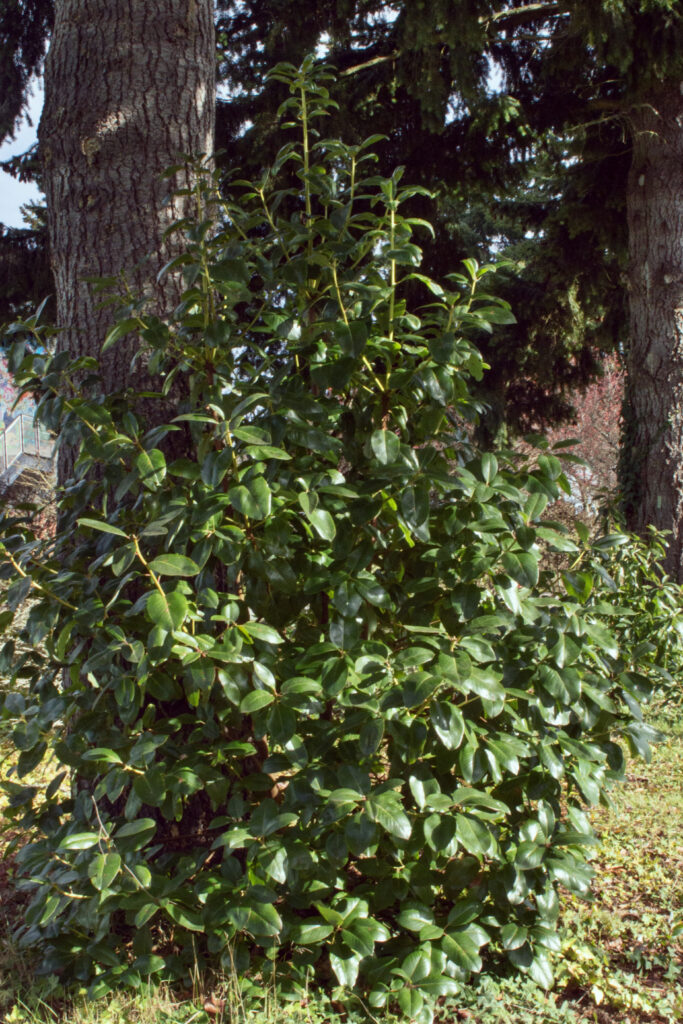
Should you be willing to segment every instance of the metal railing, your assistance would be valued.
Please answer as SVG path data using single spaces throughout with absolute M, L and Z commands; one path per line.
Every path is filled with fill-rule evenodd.
M 45 459 L 51 458 L 54 447 L 54 440 L 44 427 L 34 425 L 33 416 L 25 413 L 20 413 L 10 423 L 0 429 L 0 480 L 9 474 L 12 467 L 22 456 L 30 456 L 34 458 Z

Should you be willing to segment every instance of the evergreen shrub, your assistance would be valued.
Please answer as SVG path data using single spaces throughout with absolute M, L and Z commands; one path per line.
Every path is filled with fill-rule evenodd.
M 284 997 L 298 998 L 311 982 L 429 1023 L 438 997 L 455 992 L 484 962 L 507 961 L 549 986 L 561 886 L 585 893 L 591 877 L 585 854 L 595 839 L 585 810 L 624 769 L 623 743 L 643 748 L 649 735 L 637 708 L 650 689 L 636 649 L 620 649 L 610 624 L 620 618 L 619 595 L 596 575 L 559 581 L 540 562 L 540 546 L 575 551 L 565 531 L 539 518 L 566 485 L 561 460 L 550 450 L 521 468 L 506 453 L 475 452 L 468 441 L 477 411 L 469 387 L 486 370 L 471 338 L 511 319 L 509 307 L 482 289 L 493 268 L 470 261 L 440 284 L 420 273 L 419 235 L 430 227 L 401 213 L 414 188 L 372 174 L 372 143 L 351 147 L 319 136 L 316 128 L 331 103 L 325 77 L 307 65 L 274 70 L 292 91 L 284 111 L 297 135 L 258 184 L 234 182 L 223 200 L 209 175 L 196 188 L 198 220 L 180 225 L 188 248 L 164 273 L 183 273 L 186 291 L 174 315 L 162 320 L 131 301 L 105 342 L 135 331 L 159 394 L 101 393 L 96 360 L 29 354 L 31 337 L 45 340 L 37 316 L 14 327 L 25 387 L 41 391 L 39 418 L 77 452 L 73 476 L 60 493 L 57 537 L 38 540 L 26 519 L 6 515 L 2 528 L 3 672 L 25 686 L 3 702 L 19 754 L 16 776 L 4 783 L 13 827 L 31 835 L 16 857 L 32 897 L 20 940 L 42 950 L 44 970 L 96 993 L 156 975 L 179 981 L 211 965 L 238 978 L 246 995 L 274 974 Z M 30 592 L 34 600 L 18 658 L 11 635 L 13 615 Z M 57 772 L 45 790 L 31 783 L 31 772 L 50 758 Z M 142 404 L 159 411 L 159 422 L 141 423 Z

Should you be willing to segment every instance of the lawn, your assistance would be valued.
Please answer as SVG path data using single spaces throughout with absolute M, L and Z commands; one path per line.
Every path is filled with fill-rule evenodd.
M 667 734 L 656 748 L 651 764 L 632 760 L 624 784 L 613 792 L 613 807 L 594 809 L 594 820 L 600 839 L 594 860 L 596 874 L 590 903 L 564 895 L 564 950 L 556 962 L 557 986 L 547 995 L 525 978 L 485 979 L 439 1009 L 439 1024 L 463 1021 L 476 1024 L 656 1024 L 683 1019 L 683 718 L 655 723 Z M 46 1024 L 60 1021 L 78 1024 L 204 1024 L 248 1019 L 255 1024 L 321 1024 L 343 1019 L 349 1023 L 362 1020 L 362 1012 L 340 1015 L 339 1008 L 312 996 L 306 1005 L 279 1004 L 273 990 L 268 993 L 266 1006 L 248 1013 L 226 983 L 215 991 L 203 992 L 199 978 L 194 992 L 173 993 L 157 990 L 89 1003 L 83 995 L 67 1003 L 57 991 L 48 1001 L 41 1000 L 32 983 L 32 963 L 16 949 L 11 937 L 12 924 L 21 919 L 22 899 L 16 890 L 11 857 L 0 861 L 0 1020 L 5 1024 Z M 2 772 L 11 771 L 11 759 L 5 746 Z M 1 839 L 5 850 L 12 834 L 7 830 Z

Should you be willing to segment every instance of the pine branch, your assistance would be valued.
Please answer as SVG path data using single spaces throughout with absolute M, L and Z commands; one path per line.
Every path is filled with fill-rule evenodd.
M 397 59 L 400 55 L 400 51 L 396 50 L 389 54 L 375 57 L 362 63 L 351 67 L 344 70 L 339 73 L 339 77 L 345 77 L 366 69 L 373 66 Z
M 485 17 L 480 17 L 480 23 L 485 24 L 507 22 L 505 23 L 524 24 L 536 20 L 540 15 L 555 16 L 570 13 L 568 9 L 559 5 L 555 0 L 543 0 L 543 2 L 531 3 L 523 7 L 499 11 Z

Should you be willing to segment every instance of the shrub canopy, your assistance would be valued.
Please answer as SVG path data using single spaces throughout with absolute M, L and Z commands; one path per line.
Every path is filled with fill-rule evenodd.
M 508 452 L 477 454 L 468 440 L 476 409 L 468 388 L 486 369 L 471 337 L 512 319 L 508 306 L 483 290 L 493 268 L 470 261 L 440 284 L 420 274 L 419 237 L 430 225 L 401 217 L 401 203 L 416 190 L 372 174 L 372 141 L 355 147 L 319 137 L 316 128 L 330 103 L 323 76 L 284 65 L 273 72 L 291 87 L 284 113 L 298 133 L 260 182 L 234 182 L 223 200 L 208 173 L 196 191 L 197 221 L 177 225 L 187 236 L 186 253 L 163 272 L 185 274 L 183 303 L 165 320 L 148 315 L 137 300 L 123 309 L 105 344 L 133 331 L 161 389 L 154 395 L 101 393 L 95 360 L 28 354 L 29 340 L 44 335 L 37 316 L 16 326 L 15 366 L 23 365 L 24 386 L 41 392 L 39 419 L 78 451 L 74 475 L 61 492 L 59 533 L 50 543 L 34 538 L 27 518 L 4 518 L 1 622 L 11 634 L 13 612 L 32 594 L 22 655 L 8 638 L 1 664 L 16 686 L 3 705 L 20 752 L 16 779 L 5 783 L 14 820 L 33 836 L 17 857 L 32 893 L 21 941 L 42 947 L 45 970 L 100 991 L 158 974 L 175 980 L 209 964 L 235 974 L 246 992 L 274 971 L 283 992 L 295 997 L 310 981 L 362 994 L 372 1007 L 393 1006 L 428 1023 L 436 1000 L 482 969 L 482 955 L 507 959 L 545 985 L 553 979 L 548 953 L 557 948 L 558 885 L 585 892 L 591 879 L 584 853 L 594 839 L 585 810 L 624 769 L 621 739 L 645 751 L 648 737 L 638 706 L 649 691 L 647 644 L 618 646 L 609 623 L 620 621 L 619 595 L 602 576 L 576 565 L 559 580 L 542 567 L 542 549 L 567 552 L 588 567 L 591 555 L 541 515 L 566 485 L 561 458 L 549 450 L 520 467 Z M 29 781 L 31 771 L 52 756 L 59 772 L 45 790 Z M 406 283 L 423 285 L 424 305 L 409 311 L 401 295 Z M 183 435 L 186 456 L 167 460 L 168 438 Z M 154 425 L 140 421 L 141 402 L 160 413 Z

